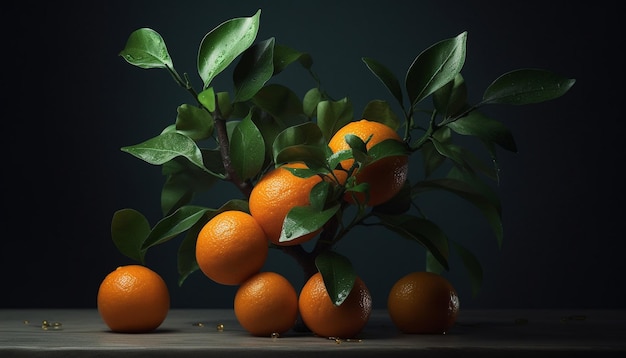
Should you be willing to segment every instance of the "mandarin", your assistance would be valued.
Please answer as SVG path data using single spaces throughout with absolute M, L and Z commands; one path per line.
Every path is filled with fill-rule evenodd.
M 245 212 L 236 210 L 228 210 L 220 213 L 209 220 L 200 231 L 197 238 L 195 253 L 198 266 L 207 277 L 218 283 L 226 285 L 239 285 L 248 278 L 260 271 L 266 260 L 269 248 L 266 235 L 261 227 L 251 215 Z
M 390 317 L 395 326 L 403 333 L 426 334 L 439 334 L 446 333 L 455 323 L 459 310 L 459 299 L 456 291 L 449 281 L 439 274 L 423 271 L 410 273 L 399 279 L 392 287 L 389 294 L 387 306 Z
M 383 158 L 355 171 L 356 184 L 369 183 L 369 200 L 364 193 L 357 192 L 353 193 L 347 192 L 344 198 L 349 202 L 354 203 L 353 194 L 357 201 L 368 206 L 374 206 L 384 203 L 396 195 L 402 188 L 408 176 L 408 155 L 397 155 Z M 365 144 L 368 150 L 375 145 L 387 139 L 402 141 L 401 137 L 390 127 L 383 123 L 362 119 L 362 120 L 350 122 L 339 129 L 331 138 L 328 144 L 333 153 L 350 149 L 345 139 L 345 135 L 352 134 L 364 141 L 370 140 Z M 348 159 L 341 162 L 342 167 L 347 170 L 353 165 L 354 159 Z
M 274 272 L 260 272 L 243 282 L 237 291 L 234 300 L 234 312 L 238 321 L 244 329 L 254 336 L 270 336 L 274 334 L 282 334 L 294 327 L 298 314 L 298 295 L 291 283 L 283 276 Z
M 322 180 L 318 175 L 306 178 L 298 177 L 285 168 L 307 168 L 304 163 L 288 163 L 280 166 L 263 175 L 254 187 L 249 198 L 249 209 L 251 214 L 257 221 L 273 244 L 286 246 L 301 244 L 310 240 L 319 233 L 321 229 L 288 241 L 279 242 L 284 220 L 291 209 L 297 206 L 305 206 L 310 204 L 309 196 L 312 188 Z
M 118 267 L 107 275 L 100 284 L 97 296 L 97 310 L 105 323 L 113 332 L 136 333 L 149 332 L 158 328 L 166 318 L 170 307 L 170 297 L 167 285 L 160 275 L 154 271 L 142 265 L 127 265 Z
M 312 332 L 321 337 L 348 338 L 353 338 L 363 330 L 369 319 L 372 309 L 372 297 L 367 287 L 359 277 L 355 278 L 354 286 L 344 301 L 338 306 L 333 303 L 329 295 L 320 272 L 317 272 L 309 278 L 301 290 L 299 297 L 299 311 L 303 322 Z

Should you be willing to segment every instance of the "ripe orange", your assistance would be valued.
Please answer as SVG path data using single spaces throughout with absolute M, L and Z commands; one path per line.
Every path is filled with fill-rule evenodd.
M 369 199 L 365 205 L 375 206 L 386 202 L 398 193 L 404 185 L 408 175 L 408 154 L 399 156 L 392 156 L 381 159 L 361 169 L 357 169 L 355 177 L 357 183 L 369 183 Z M 350 149 L 345 139 L 345 135 L 352 134 L 365 141 L 372 136 L 366 145 L 367 149 L 387 139 L 402 141 L 401 137 L 390 127 L 382 123 L 364 119 L 351 122 L 341 128 L 333 135 L 328 144 L 333 152 Z M 347 170 L 353 165 L 354 160 L 348 159 L 341 163 L 342 167 Z M 363 193 L 354 193 L 359 202 L 363 202 L 367 199 Z M 352 193 L 347 192 L 345 197 L 347 201 L 353 203 Z
M 274 333 L 281 334 L 285 333 L 295 325 L 298 313 L 298 298 L 296 290 L 284 276 L 274 272 L 261 272 L 244 281 L 236 292 L 234 303 L 234 312 L 239 323 L 251 334 L 257 336 L 270 336 Z
M 456 291 L 447 279 L 440 275 L 430 272 L 412 272 L 401 278 L 392 286 L 388 298 L 388 311 L 394 325 L 403 333 L 436 334 L 446 333 L 455 323 L 459 309 L 459 299 Z
M 315 334 L 323 337 L 352 338 L 359 334 L 368 322 L 372 309 L 372 298 L 368 289 L 362 280 L 357 277 L 352 290 L 341 305 L 335 306 L 331 300 L 324 283 L 322 274 L 318 272 L 309 278 L 301 290 L 299 298 L 299 311 L 304 324 Z
M 167 316 L 170 306 L 170 295 L 166 284 L 160 275 L 154 271 L 142 265 L 127 265 L 119 267 L 108 274 L 100 284 L 97 296 L 97 306 L 99 314 L 105 323 L 112 331 L 117 332 L 137 333 L 153 331 L 160 326 Z
M 238 285 L 253 275 L 259 272 L 266 260 L 269 248 L 266 236 L 261 227 L 251 215 L 241 211 L 231 210 L 220 213 L 209 220 L 200 231 L 196 243 L 196 260 L 202 272 L 215 282 L 226 285 Z
M 254 187 L 249 198 L 249 209 L 251 214 L 261 226 L 271 242 L 277 245 L 292 245 L 301 244 L 310 240 L 318 234 L 320 230 L 302 236 L 291 241 L 279 242 L 284 220 L 290 210 L 297 206 L 305 206 L 310 204 L 309 195 L 312 188 L 322 180 L 318 175 L 307 178 L 301 178 L 296 176 L 284 167 L 297 168 L 307 168 L 303 163 L 290 163 L 278 167 L 265 174 Z

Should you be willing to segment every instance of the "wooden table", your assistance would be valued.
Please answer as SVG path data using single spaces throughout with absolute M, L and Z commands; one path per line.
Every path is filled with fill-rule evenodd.
M 164 323 L 155 332 L 142 334 L 124 334 L 110 332 L 94 309 L 0 309 L 0 357 L 80 357 L 84 356 L 105 357 L 219 357 L 223 358 L 246 357 L 389 357 L 401 356 L 424 357 L 542 357 L 546 356 L 567 357 L 591 356 L 596 357 L 622 356 L 626 351 L 626 310 L 462 310 L 455 326 L 447 335 L 410 335 L 399 333 L 392 324 L 385 310 L 374 311 L 368 324 L 359 339 L 338 341 L 317 337 L 308 332 L 291 331 L 277 338 L 251 336 L 238 324 L 231 309 L 172 309 Z M 42 328 L 44 320 L 49 324 Z M 221 332 L 217 326 L 224 325 Z

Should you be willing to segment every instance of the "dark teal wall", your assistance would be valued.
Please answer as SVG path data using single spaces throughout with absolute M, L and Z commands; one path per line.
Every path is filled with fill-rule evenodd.
M 473 207 L 448 195 L 432 196 L 423 204 L 453 239 L 474 250 L 485 266 L 484 286 L 480 294 L 473 298 L 459 259 L 454 257 L 449 278 L 460 292 L 462 308 L 624 307 L 624 290 L 619 283 L 626 268 L 624 262 L 622 149 L 624 82 L 623 61 L 618 54 L 622 42 L 617 9 L 598 1 L 595 6 L 533 1 L 514 3 L 479 1 L 390 1 L 372 1 L 239 1 L 235 2 L 193 1 L 168 2 L 152 1 L 46 4 L 34 6 L 10 5 L 3 12 L 3 47 L 4 159 L 3 243 L 0 247 L 1 307 L 94 307 L 99 282 L 111 269 L 131 262 L 117 252 L 110 238 L 110 220 L 116 210 L 127 207 L 139 209 L 154 223 L 160 218 L 159 194 L 163 178 L 159 170 L 119 150 L 154 136 L 175 119 L 177 106 L 192 99 L 162 70 L 138 70 L 118 56 L 131 32 L 140 27 L 152 27 L 164 37 L 178 72 L 187 72 L 199 87 L 195 61 L 199 44 L 204 34 L 227 19 L 251 15 L 262 8 L 259 40 L 275 37 L 276 41 L 312 55 L 316 72 L 335 97 L 351 97 L 357 117 L 369 99 L 392 99 L 361 61 L 362 56 L 374 57 L 401 77 L 417 54 L 435 42 L 468 31 L 467 58 L 463 73 L 475 102 L 488 84 L 503 72 L 523 67 L 545 68 L 578 80 L 566 97 L 536 106 L 489 108 L 489 114 L 504 121 L 514 133 L 520 151 L 516 155 L 501 151 L 501 194 L 505 235 L 501 250 L 484 219 Z M 388 288 L 403 274 L 423 268 L 423 251 L 417 246 L 380 229 L 357 230 L 337 248 L 349 257 L 374 294 L 375 306 L 384 307 Z M 147 263 L 167 279 L 175 307 L 231 307 L 235 288 L 214 284 L 198 272 L 177 288 L 175 253 L 178 242 L 173 241 L 148 253 Z M 292 259 L 279 252 L 271 252 L 266 269 L 282 273 L 300 286 L 301 273 Z M 293 68 L 279 78 L 301 95 L 313 85 L 304 73 Z M 207 206 L 217 206 L 238 192 L 227 186 L 203 198 Z M 231 78 L 225 73 L 214 84 L 228 91 Z

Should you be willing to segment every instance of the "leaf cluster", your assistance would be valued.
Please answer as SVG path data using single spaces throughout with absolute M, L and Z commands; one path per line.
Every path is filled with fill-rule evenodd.
M 467 33 L 435 43 L 416 56 L 406 71 L 403 83 L 384 65 L 372 58 L 363 58 L 363 63 L 380 81 L 402 113 L 397 115 L 388 101 L 377 98 L 368 102 L 359 117 L 384 123 L 403 133 L 403 142 L 385 141 L 367 150 L 365 142 L 356 136 L 345 137 L 351 149 L 333 154 L 327 142 L 338 129 L 356 118 L 349 97 L 335 99 L 325 91 L 313 70 L 313 56 L 276 42 L 274 38 L 257 41 L 261 9 L 253 15 L 225 21 L 206 34 L 200 43 L 197 60 L 197 72 L 202 81 L 201 91 L 194 90 L 186 73 L 182 77 L 176 70 L 163 38 L 154 29 L 142 28 L 132 32 L 120 54 L 129 64 L 145 69 L 166 69 L 177 84 L 191 94 L 193 102 L 178 105 L 176 121 L 155 137 L 120 149 L 150 164 L 160 166 L 166 179 L 161 194 L 162 219 L 153 226 L 138 210 L 126 208 L 115 212 L 111 226 L 113 241 L 121 253 L 144 264 L 147 249 L 184 235 L 178 251 L 179 285 L 198 268 L 194 252 L 197 233 L 210 218 L 225 210 L 248 210 L 247 198 L 253 186 L 271 168 L 287 162 L 305 162 L 309 169 L 292 169 L 292 174 L 304 177 L 318 175 L 328 178 L 312 189 L 310 206 L 294 208 L 285 219 L 281 242 L 324 228 L 312 252 L 297 251 L 320 271 L 335 304 L 340 304 L 352 287 L 356 275 L 348 257 L 333 251 L 333 246 L 357 225 L 379 225 L 404 238 L 415 242 L 426 250 L 426 270 L 438 272 L 448 269 L 452 249 L 461 257 L 475 293 L 480 288 L 483 272 L 478 259 L 469 249 L 450 239 L 440 227 L 423 213 L 416 200 L 427 191 L 447 191 L 472 204 L 487 218 L 499 246 L 503 241 L 502 210 L 498 196 L 489 183 L 498 183 L 498 148 L 513 152 L 517 150 L 513 135 L 503 123 L 481 112 L 482 107 L 495 104 L 523 105 L 552 100 L 565 94 L 576 81 L 545 70 L 529 68 L 514 70 L 498 77 L 484 90 L 481 101 L 472 105 L 468 101 L 468 89 L 461 73 L 465 61 Z M 371 208 L 359 203 L 351 208 L 343 199 L 344 192 L 368 192 L 368 184 L 340 183 L 334 176 L 334 170 L 353 172 L 382 158 L 396 155 L 422 155 L 422 177 L 409 179 L 401 192 L 387 203 Z M 199 205 L 194 201 L 198 193 L 208 191 L 219 181 L 229 181 L 238 187 L 244 195 L 212 208 Z M 314 86 L 300 98 L 293 90 L 275 80 L 290 65 L 298 65 L 311 76 Z M 454 140 L 464 136 L 476 137 L 483 145 L 491 161 L 486 162 Z M 213 80 L 233 65 L 232 92 L 216 90 Z M 338 164 L 346 159 L 354 159 L 353 168 L 343 168 Z M 434 176 L 444 169 L 445 176 Z

